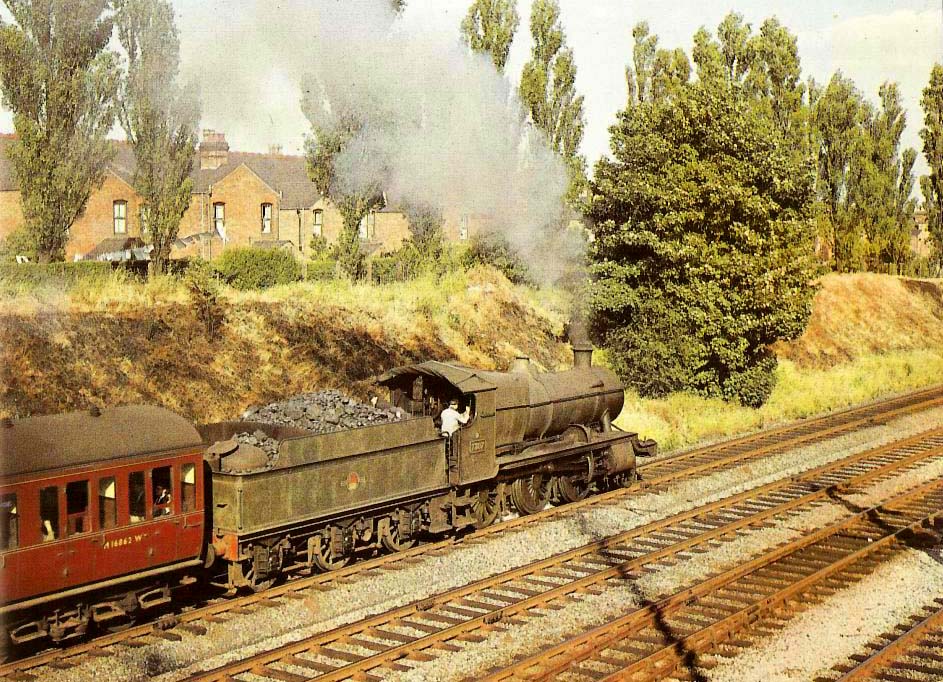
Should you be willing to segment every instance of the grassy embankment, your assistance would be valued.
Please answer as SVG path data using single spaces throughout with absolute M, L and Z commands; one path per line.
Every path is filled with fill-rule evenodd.
M 481 268 L 469 273 L 382 287 L 352 285 L 340 282 L 308 283 L 251 295 L 225 289 L 220 306 L 227 320 L 216 334 L 207 333 L 179 283 L 170 279 L 144 284 L 113 278 L 77 284 L 68 291 L 39 291 L 11 282 L 0 282 L 0 416 L 47 413 L 98 405 L 149 402 L 164 405 L 200 422 L 233 417 L 249 406 L 301 392 L 336 386 L 365 398 L 373 376 L 388 367 L 426 359 L 450 359 L 485 368 L 502 368 L 518 353 L 529 355 L 543 368 L 567 365 L 570 350 L 559 340 L 567 313 L 564 293 L 513 286 L 493 270 Z M 657 439 L 666 450 L 747 431 L 943 381 L 943 282 L 914 281 L 875 275 L 831 275 L 824 278 L 809 328 L 800 340 L 779 346 L 779 382 L 769 402 L 759 411 L 681 393 L 662 400 L 642 400 L 630 392 L 619 425 Z
M 813 315 L 805 334 L 794 342 L 779 344 L 776 351 L 779 358 L 778 383 L 768 403 L 756 410 L 685 394 L 675 394 L 663 400 L 643 400 L 630 392 L 619 424 L 657 439 L 666 450 L 744 432 L 929 385 L 943 383 L 943 281 L 917 281 L 870 274 L 826 275 L 815 300 Z
M 470 272 L 381 287 L 334 282 L 312 282 L 250 294 L 224 289 L 219 306 L 226 319 L 217 333 L 209 333 L 196 314 L 184 288 L 175 280 L 165 279 L 145 284 L 118 277 L 81 282 L 67 291 L 39 291 L 7 281 L 0 284 L 0 416 L 50 413 L 86 407 L 144 402 L 162 404 L 200 422 L 232 418 L 248 407 L 308 391 L 335 387 L 366 398 L 373 376 L 390 367 L 428 359 L 452 359 L 481 367 L 502 368 L 517 354 L 527 354 L 544 367 L 556 367 L 568 360 L 568 349 L 559 340 L 566 317 L 563 295 L 513 286 L 492 269 L 480 268 Z

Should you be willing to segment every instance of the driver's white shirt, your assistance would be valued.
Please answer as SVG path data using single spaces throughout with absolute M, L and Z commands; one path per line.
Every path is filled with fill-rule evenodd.
M 469 412 L 461 413 L 451 407 L 447 407 L 441 414 L 441 431 L 451 436 L 459 429 L 461 424 L 466 424 L 469 420 Z

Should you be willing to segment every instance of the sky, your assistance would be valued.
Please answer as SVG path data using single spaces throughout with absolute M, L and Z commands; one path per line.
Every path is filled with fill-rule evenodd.
M 876 102 L 878 88 L 885 80 L 899 81 L 909 120 L 903 143 L 921 150 L 918 132 L 923 122 L 919 101 L 934 61 L 943 62 L 943 0 L 747 0 L 716 2 L 709 0 L 560 0 L 562 22 L 577 65 L 577 90 L 585 96 L 586 130 L 582 150 L 591 164 L 608 150 L 608 129 L 626 100 L 624 68 L 631 58 L 631 30 L 638 21 L 647 20 L 661 47 L 690 49 L 694 32 L 702 25 L 713 31 L 729 10 L 740 12 L 756 29 L 766 17 L 775 16 L 797 36 L 804 73 L 825 84 L 836 69 L 852 79 L 867 97 Z M 184 77 L 199 84 L 203 102 L 203 127 L 225 132 L 233 150 L 265 151 L 272 145 L 280 145 L 288 152 L 300 152 L 309 126 L 300 109 L 302 65 L 274 54 L 271 46 L 298 44 L 298 40 L 318 40 L 318 27 L 303 20 L 294 22 L 289 0 L 173 0 L 180 32 Z M 401 22 L 459 38 L 458 26 L 471 0 L 409 0 Z M 521 22 L 505 73 L 515 85 L 530 52 L 529 17 L 531 0 L 518 0 Z M 8 112 L 0 112 L 0 130 L 13 130 Z M 341 8 L 344 0 L 317 0 Z M 927 170 L 921 154 L 917 168 L 918 174 Z

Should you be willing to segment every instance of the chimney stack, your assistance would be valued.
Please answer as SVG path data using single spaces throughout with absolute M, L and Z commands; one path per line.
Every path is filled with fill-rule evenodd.
M 201 170 L 215 170 L 228 163 L 228 153 L 230 149 L 224 133 L 219 133 L 211 129 L 203 129 L 203 138 L 199 148 L 200 162 L 200 166 Z
M 574 367 L 576 369 L 590 369 L 592 366 L 592 359 L 593 347 L 590 343 L 582 342 L 573 343 Z
M 269 146 L 269 155 L 280 156 L 283 154 L 283 146 L 279 144 L 274 144 Z

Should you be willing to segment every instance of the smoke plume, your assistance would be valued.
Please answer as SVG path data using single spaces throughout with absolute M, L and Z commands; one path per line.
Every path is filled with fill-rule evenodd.
M 256 19 L 240 26 L 255 31 L 256 57 L 273 61 L 268 65 L 299 80 L 305 114 L 319 128 L 331 131 L 349 116 L 360 122 L 359 132 L 336 160 L 340 187 L 355 192 L 374 186 L 383 187 L 390 205 L 419 205 L 436 207 L 454 219 L 461 214 L 486 217 L 485 224 L 504 235 L 543 279 L 554 280 L 576 255 L 563 227 L 566 172 L 562 160 L 549 149 L 541 133 L 528 124 L 512 84 L 496 71 L 489 57 L 469 52 L 459 41 L 458 25 L 450 35 L 431 28 L 420 15 L 395 16 L 388 0 L 302 1 L 279 2 L 275 13 L 270 4 L 259 5 Z

